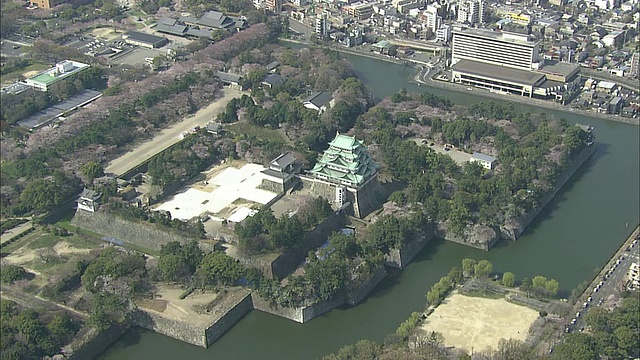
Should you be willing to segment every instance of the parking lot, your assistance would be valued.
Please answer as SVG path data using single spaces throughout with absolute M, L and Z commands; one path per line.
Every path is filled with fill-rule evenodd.
M 438 153 L 447 155 L 451 157 L 458 165 L 463 165 L 471 160 L 471 155 L 463 151 L 457 149 L 450 146 L 445 147 L 445 145 L 432 142 L 432 141 L 424 139 L 414 138 L 413 141 L 415 141 L 418 146 L 428 146 L 433 150 Z

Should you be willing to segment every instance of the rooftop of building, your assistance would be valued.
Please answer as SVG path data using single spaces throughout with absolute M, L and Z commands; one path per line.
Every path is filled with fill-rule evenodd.
M 460 29 L 454 30 L 454 34 L 468 34 L 485 38 L 498 40 L 500 41 L 532 46 L 539 44 L 541 41 L 536 39 L 531 36 L 523 36 L 523 34 L 512 34 L 508 32 L 502 32 L 485 29 L 467 28 L 464 27 Z
M 330 147 L 336 147 L 341 149 L 350 150 L 359 147 L 364 146 L 363 142 L 358 140 L 353 137 L 341 134 L 338 133 L 334 139 L 329 143 Z
M 472 158 L 480 160 L 485 161 L 492 163 L 498 160 L 495 157 L 477 152 L 475 152 L 472 154 Z
M 453 66 L 453 70 L 486 77 L 489 77 L 500 80 L 513 82 L 524 85 L 532 86 L 540 82 L 546 75 L 529 71 L 521 70 L 500 66 L 477 62 L 469 60 L 461 60 Z
M 135 41 L 142 42 L 150 44 L 156 44 L 161 43 L 167 40 L 167 39 L 163 37 L 145 33 L 133 30 L 126 33 L 123 37 L 125 39 L 131 39 Z
M 554 60 L 546 60 L 543 67 L 537 71 L 543 73 L 547 73 L 561 75 L 565 77 L 569 77 L 579 70 L 580 65 L 570 63 L 562 62 Z
M 220 80 L 230 82 L 234 82 L 236 83 L 241 81 L 242 77 L 241 75 L 230 73 L 219 71 L 217 71 L 216 75 Z
M 68 76 L 73 73 L 89 67 L 90 65 L 71 60 L 65 60 L 55 65 L 51 68 L 41 72 L 28 79 L 34 82 L 43 83 L 48 85 L 57 81 L 58 80 Z M 61 64 L 71 64 L 71 69 L 66 70 L 63 72 L 59 72 L 57 66 Z
M 310 103 L 319 108 L 320 108 L 328 103 L 333 99 L 331 95 L 332 94 L 330 94 L 326 92 L 317 92 L 315 93 L 310 95 L 310 96 L 303 100 L 303 103 Z

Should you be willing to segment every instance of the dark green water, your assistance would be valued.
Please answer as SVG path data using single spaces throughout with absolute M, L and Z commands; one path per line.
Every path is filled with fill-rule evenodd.
M 364 338 L 380 340 L 393 331 L 412 312 L 423 308 L 425 291 L 453 266 L 459 266 L 462 258 L 488 259 L 493 262 L 495 271 L 513 271 L 519 279 L 539 274 L 559 280 L 563 292 L 567 293 L 581 282 L 592 277 L 597 267 L 601 267 L 631 232 L 640 219 L 639 162 L 639 127 L 617 123 L 560 112 L 517 106 L 524 111 L 543 111 L 554 117 L 564 117 L 571 123 L 579 122 L 594 125 L 599 149 L 540 215 L 517 242 L 501 242 L 488 253 L 456 244 L 442 241 L 431 242 L 404 271 L 393 271 L 364 302 L 353 308 L 337 309 L 304 325 L 253 310 L 212 346 L 205 350 L 148 331 L 132 330 L 100 357 L 105 360 L 176 359 L 314 359 L 337 350 L 342 346 Z M 387 96 L 403 88 L 412 91 L 427 91 L 425 87 L 410 85 L 407 80 L 415 74 L 413 69 L 360 57 L 349 57 L 359 76 L 378 97 Z M 456 103 L 465 105 L 484 100 L 467 92 L 459 93 L 429 88 L 433 93 L 446 96 Z

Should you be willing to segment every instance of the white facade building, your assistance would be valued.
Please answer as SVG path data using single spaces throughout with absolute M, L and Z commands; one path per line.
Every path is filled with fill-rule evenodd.
M 316 16 L 315 26 L 315 30 L 316 36 L 320 39 L 324 39 L 328 36 L 329 26 L 328 17 L 326 12 L 321 13 Z
M 500 33 L 488 30 L 461 28 L 463 29 L 453 31 L 452 60 L 452 65 L 463 59 L 528 71 L 533 69 L 539 67 L 540 49 L 541 42 L 520 34 Z
M 452 33 L 452 29 L 450 25 L 441 25 L 439 29 L 437 30 L 436 35 L 436 41 L 439 42 L 447 43 L 451 41 Z

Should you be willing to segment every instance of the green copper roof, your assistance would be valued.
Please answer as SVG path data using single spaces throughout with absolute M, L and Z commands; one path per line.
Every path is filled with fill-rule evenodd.
M 330 147 L 336 147 L 342 149 L 350 150 L 362 146 L 364 146 L 363 143 L 357 140 L 353 137 L 348 136 L 339 134 L 337 134 L 335 138 L 329 143 Z

